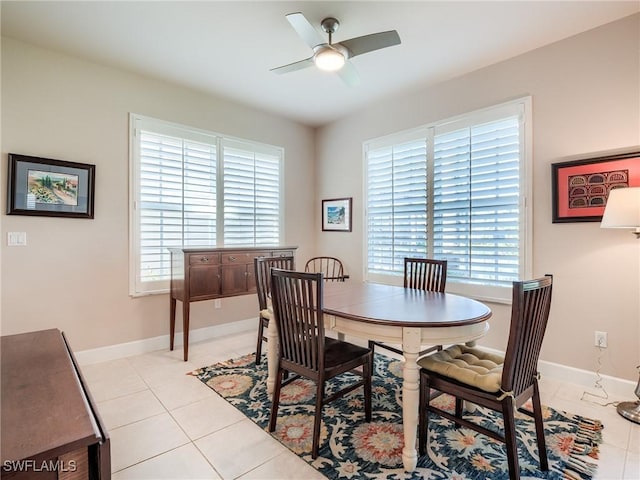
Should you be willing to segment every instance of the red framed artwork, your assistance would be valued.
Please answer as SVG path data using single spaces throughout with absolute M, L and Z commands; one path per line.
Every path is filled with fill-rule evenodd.
M 602 218 L 609 192 L 613 189 L 640 186 L 640 151 L 630 153 L 552 164 L 553 199 L 553 223 L 576 222 L 599 222 Z

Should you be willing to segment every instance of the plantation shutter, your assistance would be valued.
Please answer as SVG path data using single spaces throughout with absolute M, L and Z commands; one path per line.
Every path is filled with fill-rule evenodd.
M 223 140 L 223 147 L 224 201 L 224 245 L 278 245 L 280 238 L 280 167 L 282 155 L 280 149 L 260 148 L 237 141 Z
M 140 129 L 139 134 L 138 208 L 139 261 L 137 278 L 140 283 L 160 281 L 170 278 L 170 256 L 167 248 L 198 245 L 216 244 L 216 145 L 213 136 L 209 143 L 194 141 Z M 148 283 L 146 289 L 154 289 Z
M 433 211 L 433 235 L 434 257 L 448 260 L 448 280 L 500 286 L 508 286 L 520 277 L 520 165 L 521 157 L 520 150 L 519 119 L 517 115 L 508 118 L 438 134 L 437 130 L 434 138 Z
M 365 277 L 368 281 L 399 284 L 404 270 L 403 257 L 423 257 L 448 260 L 446 291 L 495 302 L 508 303 L 511 299 L 512 282 L 531 277 L 531 205 L 525 201 L 531 188 L 531 97 L 516 100 L 377 139 L 365 143 L 367 248 Z
M 368 272 L 372 274 L 386 274 L 402 272 L 404 267 L 403 258 L 411 256 L 425 256 L 427 249 L 427 176 L 426 144 L 425 135 L 419 138 L 392 145 L 369 148 L 366 153 L 367 169 L 367 238 Z
M 130 114 L 131 147 L 130 182 L 130 295 L 167 292 L 171 276 L 171 256 L 168 248 L 279 245 L 282 226 L 281 200 L 283 148 L 239 139 L 138 115 Z

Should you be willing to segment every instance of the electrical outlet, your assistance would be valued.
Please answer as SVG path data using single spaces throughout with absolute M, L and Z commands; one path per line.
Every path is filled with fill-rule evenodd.
M 595 337 L 594 342 L 595 346 L 602 348 L 607 348 L 607 332 L 595 331 Z
M 221 307 L 221 300 L 219 299 L 215 299 L 214 302 L 214 308 L 216 309 L 220 309 Z

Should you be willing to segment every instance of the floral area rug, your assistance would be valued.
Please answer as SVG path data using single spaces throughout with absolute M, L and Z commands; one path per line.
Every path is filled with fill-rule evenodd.
M 373 417 L 370 423 L 364 421 L 363 390 L 358 389 L 324 407 L 319 456 L 313 461 L 311 452 L 314 411 L 315 383 L 298 378 L 282 389 L 277 427 L 273 436 L 329 479 L 434 480 L 438 479 L 477 480 L 509 479 L 505 445 L 469 429 L 456 427 L 454 423 L 435 415 L 430 416 L 427 455 L 419 457 L 417 470 L 407 474 L 402 467 L 403 434 L 401 420 L 402 362 L 376 354 L 373 379 Z M 518 448 L 521 478 L 566 479 L 590 479 L 595 472 L 602 427 L 601 422 L 545 408 L 543 413 L 550 471 L 539 471 L 534 421 L 530 417 L 517 413 Z M 190 372 L 209 386 L 262 428 L 268 429 L 271 403 L 266 391 L 267 366 L 266 358 L 256 367 L 254 353 Z M 465 414 L 467 418 L 486 427 L 502 429 L 501 416 L 483 408 Z M 327 391 L 334 391 L 341 385 L 355 381 L 356 376 L 346 373 L 327 383 Z M 432 402 L 453 413 L 454 403 L 452 396 L 441 395 Z

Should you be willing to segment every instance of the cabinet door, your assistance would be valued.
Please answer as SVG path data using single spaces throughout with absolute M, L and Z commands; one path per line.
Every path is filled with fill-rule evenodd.
M 190 274 L 189 275 L 190 297 L 194 300 L 210 297 L 219 296 L 220 294 L 220 273 L 218 265 L 192 265 L 189 270 Z
M 251 264 L 247 265 L 247 292 L 252 293 L 256 292 L 255 268 L 254 264 Z
M 222 266 L 222 295 L 233 295 L 247 292 L 247 264 L 226 264 Z

